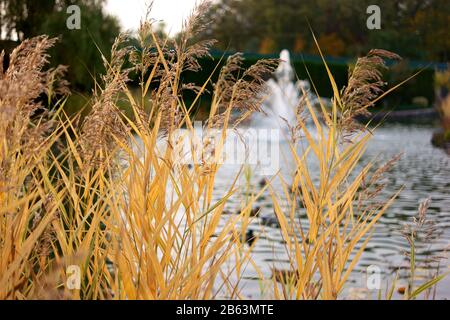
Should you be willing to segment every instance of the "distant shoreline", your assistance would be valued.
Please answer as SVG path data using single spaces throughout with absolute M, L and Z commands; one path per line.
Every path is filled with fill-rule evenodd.
M 427 108 L 425 109 L 415 109 L 407 110 L 389 111 L 385 111 L 375 112 L 368 116 L 361 116 L 356 119 L 359 121 L 365 122 L 368 121 L 376 121 L 374 122 L 386 121 L 390 122 L 397 121 L 405 122 L 414 121 L 412 122 L 420 121 L 420 122 L 438 119 L 439 115 L 435 108 Z

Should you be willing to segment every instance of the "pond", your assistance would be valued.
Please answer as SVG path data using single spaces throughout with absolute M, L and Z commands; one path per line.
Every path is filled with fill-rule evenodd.
M 343 296 L 351 297 L 365 287 L 367 266 L 376 265 L 384 276 L 382 284 L 391 283 L 398 269 L 399 275 L 398 286 L 406 286 L 408 259 L 404 256 L 410 246 L 401 234 L 402 226 L 413 221 L 417 215 L 420 202 L 430 197 L 431 201 L 427 217 L 436 223 L 436 231 L 431 236 L 432 240 L 416 242 L 418 272 L 423 275 L 433 271 L 433 267 L 426 262 L 430 256 L 445 255 L 450 243 L 450 157 L 444 151 L 434 148 L 430 142 L 434 127 L 430 125 L 408 125 L 387 123 L 376 130 L 362 162 L 376 159 L 382 164 L 402 152 L 402 157 L 391 171 L 385 174 L 386 185 L 383 195 L 386 200 L 403 186 L 401 194 L 380 220 L 366 249 L 353 273 Z M 255 205 L 262 211 L 249 227 L 259 237 L 252 252 L 253 258 L 267 279 L 271 278 L 271 269 L 287 267 L 286 253 L 280 231 L 277 225 L 269 192 L 265 192 Z M 264 290 L 264 286 L 253 268 L 249 265 L 244 274 L 244 278 L 241 282 L 242 294 L 248 298 L 270 298 Z M 225 165 L 218 173 L 215 194 L 219 197 L 225 193 L 230 183 L 231 169 Z M 446 277 L 437 287 L 436 298 L 450 298 L 450 277 Z M 231 199 L 226 208 L 229 215 L 240 209 L 240 196 Z M 255 193 L 263 187 L 259 182 L 261 178 L 256 174 L 250 179 Z M 441 271 L 448 270 L 449 260 L 445 257 L 441 262 Z M 401 294 L 396 291 L 396 298 L 401 298 Z M 376 298 L 376 293 L 372 292 L 371 297 Z

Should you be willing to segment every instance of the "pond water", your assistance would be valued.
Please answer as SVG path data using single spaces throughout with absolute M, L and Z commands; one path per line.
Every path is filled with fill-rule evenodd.
M 432 235 L 432 240 L 425 243 L 419 241 L 416 245 L 419 277 L 434 270 L 425 261 L 432 255 L 445 255 L 450 243 L 450 157 L 443 151 L 432 146 L 430 142 L 434 127 L 426 125 L 385 124 L 376 130 L 362 162 L 369 161 L 375 158 L 382 163 L 387 161 L 399 153 L 404 153 L 393 169 L 385 174 L 386 185 L 383 195 L 386 200 L 402 187 L 404 188 L 399 197 L 380 220 L 366 249 L 352 275 L 343 296 L 351 297 L 361 288 L 365 287 L 367 266 L 372 265 L 378 266 L 383 274 L 383 284 L 390 283 L 399 269 L 399 286 L 405 286 L 407 273 L 403 268 L 409 266 L 405 253 L 409 248 L 407 241 L 403 238 L 400 232 L 403 226 L 408 223 L 417 215 L 420 202 L 429 197 L 431 201 L 427 217 L 436 223 L 436 231 Z M 270 279 L 272 267 L 282 269 L 287 267 L 287 260 L 283 241 L 277 224 L 268 190 L 254 205 L 262 210 L 249 227 L 258 238 L 251 255 L 266 278 Z M 241 282 L 242 294 L 248 298 L 271 298 L 264 290 L 264 285 L 253 268 L 249 265 L 244 274 L 244 278 Z M 215 194 L 219 197 L 224 194 L 229 186 L 233 168 L 225 166 L 218 172 Z M 437 287 L 436 299 L 450 298 L 450 277 L 446 277 Z M 228 214 L 232 214 L 239 210 L 242 197 L 237 196 L 231 199 L 226 208 Z M 255 172 L 250 181 L 255 193 L 263 187 L 259 183 L 261 177 Z M 445 257 L 441 262 L 441 271 L 448 270 L 449 260 Z M 289 171 L 289 163 L 281 163 L 282 171 Z M 376 299 L 376 292 L 372 292 L 371 296 Z M 396 298 L 401 298 L 400 294 L 396 292 Z M 241 181 L 243 186 L 246 181 Z

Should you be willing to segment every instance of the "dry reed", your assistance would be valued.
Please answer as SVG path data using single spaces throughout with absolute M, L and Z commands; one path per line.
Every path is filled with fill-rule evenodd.
M 205 130 L 220 129 L 220 139 L 214 142 L 204 141 L 202 147 L 208 150 L 209 161 L 199 160 L 193 151 L 193 166 L 186 165 L 179 151 L 182 140 L 174 133 L 181 128 L 188 135 L 194 131 L 190 115 L 195 103 L 205 91 L 206 85 L 182 84 L 182 72 L 200 70 L 198 58 L 206 56 L 213 41 L 191 43 L 203 13 L 201 5 L 187 23 L 178 41 L 160 39 L 152 30 L 152 21 L 144 20 L 138 34 L 139 49 L 126 46 L 126 36 L 119 37 L 112 49 L 111 60 L 105 62 L 107 72 L 94 92 L 92 111 L 80 125 L 78 117 L 70 118 L 62 111 L 63 99 L 57 102 L 58 112 L 52 114 L 45 111 L 39 99 L 42 94 L 50 96 L 66 94 L 65 84 L 60 77 L 65 68 L 44 71 L 48 58 L 46 51 L 56 40 L 40 37 L 25 41 L 12 54 L 9 68 L 0 72 L 0 299 L 185 299 L 244 298 L 240 285 L 243 270 L 250 265 L 259 270 L 251 258 L 252 245 L 247 246 L 247 227 L 251 220 L 253 204 L 266 188 L 271 190 L 274 209 L 281 228 L 291 266 L 289 272 L 273 275 L 273 297 L 290 299 L 337 299 L 366 245 L 374 225 L 394 200 L 395 196 L 380 203 L 371 202 L 379 190 L 371 188 L 391 163 L 377 171 L 369 164 L 359 171 L 355 171 L 370 138 L 370 132 L 360 131 L 343 141 L 343 132 L 351 127 L 350 120 L 367 108 L 380 91 L 381 79 L 377 68 L 383 65 L 383 58 L 396 58 L 393 54 L 374 50 L 365 58 L 360 59 L 347 87 L 341 94 L 329 73 L 335 92 L 331 114 L 322 106 L 325 125 L 318 122 L 318 115 L 307 99 L 303 102 L 311 115 L 318 134 L 315 138 L 300 116 L 296 129 L 306 145 L 294 140 L 290 149 L 296 166 L 292 187 L 282 180 L 284 194 L 277 194 L 269 182 L 261 192 L 245 199 L 237 215 L 223 220 L 224 208 L 230 197 L 237 193 L 237 181 L 244 170 L 230 180 L 228 191 L 217 200 L 213 199 L 216 175 L 220 167 L 216 157 L 222 150 L 228 130 L 259 109 L 266 76 L 274 71 L 277 60 L 263 60 L 246 70 L 242 69 L 242 55 L 231 56 L 221 72 L 212 94 L 211 112 Z M 80 290 L 71 290 L 67 285 L 67 268 L 73 265 L 80 267 Z M 127 87 L 128 75 L 132 69 L 139 74 L 141 93 L 137 100 Z M 320 184 L 314 184 L 308 166 L 307 157 L 314 157 L 320 166 Z M 123 95 L 132 109 L 133 117 L 128 117 L 116 106 Z M 192 105 L 186 106 L 182 94 L 184 90 L 195 90 L 197 97 Z M 310 229 L 304 229 L 299 218 L 299 204 L 304 208 Z M 288 201 L 287 211 L 280 206 L 281 199 Z M 281 278 L 289 285 L 280 287 L 276 280 Z M 128 59 L 133 65 L 131 70 L 123 66 Z M 235 110 L 241 111 L 237 119 L 230 118 Z

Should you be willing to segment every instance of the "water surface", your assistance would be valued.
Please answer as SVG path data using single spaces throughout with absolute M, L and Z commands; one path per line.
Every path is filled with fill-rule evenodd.
M 393 170 L 385 174 L 386 186 L 382 195 L 386 200 L 402 187 L 404 188 L 397 200 L 388 210 L 378 223 L 372 238 L 358 265 L 353 273 L 344 295 L 351 295 L 355 288 L 364 287 L 366 278 L 365 271 L 368 265 L 378 265 L 384 276 L 384 283 L 393 278 L 399 269 L 400 285 L 406 284 L 406 271 L 401 270 L 409 265 L 404 253 L 410 248 L 400 232 L 405 224 L 410 223 L 417 214 L 419 203 L 430 196 L 432 201 L 428 211 L 428 218 L 436 223 L 436 230 L 428 241 L 416 243 L 419 272 L 423 275 L 434 270 L 425 262 L 430 256 L 445 255 L 450 243 L 450 158 L 444 151 L 434 148 L 430 142 L 434 127 L 421 125 L 386 124 L 376 130 L 362 162 L 377 158 L 380 163 L 387 161 L 399 153 L 404 153 Z M 283 241 L 273 211 L 273 207 L 268 191 L 254 205 L 261 208 L 260 216 L 249 227 L 259 238 L 253 250 L 253 258 L 266 277 L 270 279 L 272 267 L 283 268 L 287 261 Z M 249 298 L 268 297 L 262 290 L 262 282 L 258 280 L 258 274 L 250 267 L 246 269 L 242 293 Z M 216 196 L 223 195 L 229 184 L 233 169 L 226 166 L 219 172 L 216 187 Z M 438 285 L 437 298 L 450 298 L 450 276 Z M 241 197 L 234 197 L 227 206 L 227 211 L 231 214 L 239 209 Z M 262 187 L 259 183 L 261 178 L 256 171 L 250 182 L 255 193 Z M 448 269 L 449 259 L 441 261 L 441 270 Z M 289 164 L 281 164 L 282 171 L 289 172 Z

